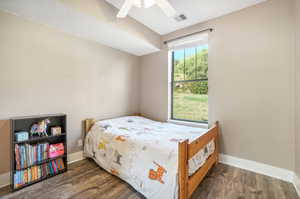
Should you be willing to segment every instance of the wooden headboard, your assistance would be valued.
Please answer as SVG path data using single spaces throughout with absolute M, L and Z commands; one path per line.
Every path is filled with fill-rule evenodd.
M 85 135 L 89 132 L 92 127 L 96 122 L 96 120 L 92 118 L 90 119 L 88 119 L 84 120 L 84 133 Z
M 88 118 L 90 119 L 85 119 L 84 122 L 84 136 L 86 136 L 92 127 L 97 121 L 97 120 L 93 118 Z M 143 115 L 139 113 L 135 113 L 137 114 L 125 115 L 128 116 L 143 116 Z M 109 119 L 113 119 L 111 118 L 106 118 Z

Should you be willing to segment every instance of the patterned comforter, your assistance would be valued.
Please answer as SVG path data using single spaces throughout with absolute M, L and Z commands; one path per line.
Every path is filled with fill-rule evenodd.
M 149 199 L 174 199 L 178 198 L 178 183 L 177 179 L 178 163 L 178 143 L 183 140 L 187 139 L 191 142 L 205 133 L 207 129 L 196 128 L 166 123 L 157 122 L 141 117 L 130 116 L 96 122 L 85 139 L 85 143 L 84 152 L 86 156 L 92 158 L 103 168 L 107 171 L 119 177 L 128 183 Z M 197 153 L 189 162 L 189 174 L 191 175 L 203 165 L 209 156 L 213 153 L 215 148 L 214 142 L 210 142 L 205 148 Z

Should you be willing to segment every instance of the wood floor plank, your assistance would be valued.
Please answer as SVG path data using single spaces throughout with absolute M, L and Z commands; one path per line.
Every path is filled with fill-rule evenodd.
M 84 160 L 71 164 L 68 172 L 57 176 L 14 193 L 9 193 L 9 189 L 0 189 L 0 197 L 7 199 L 33 199 L 37 198 L 50 199 L 145 199 L 144 196 L 136 191 L 129 185 L 120 179 L 108 173 L 102 169 L 92 160 Z M 221 164 L 219 164 L 210 170 L 207 176 L 193 194 L 191 199 L 299 199 L 295 190 L 292 184 L 262 175 Z

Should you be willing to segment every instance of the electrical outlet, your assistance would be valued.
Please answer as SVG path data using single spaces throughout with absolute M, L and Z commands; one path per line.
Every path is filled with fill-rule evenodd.
M 80 147 L 84 144 L 83 143 L 82 139 L 79 139 L 77 145 L 78 143 L 79 148 Z

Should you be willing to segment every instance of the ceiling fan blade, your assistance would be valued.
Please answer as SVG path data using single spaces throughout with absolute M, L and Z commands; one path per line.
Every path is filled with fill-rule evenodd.
M 133 5 L 134 1 L 135 0 L 125 0 L 125 1 L 122 7 L 117 15 L 118 18 L 122 18 L 126 17 L 129 11 Z
M 155 0 L 157 5 L 159 6 L 168 17 L 171 17 L 176 15 L 176 11 L 172 6 L 167 0 Z

